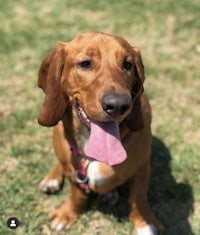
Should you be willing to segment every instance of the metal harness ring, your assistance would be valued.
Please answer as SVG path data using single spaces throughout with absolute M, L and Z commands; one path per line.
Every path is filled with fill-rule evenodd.
M 83 184 L 87 183 L 89 179 L 88 178 L 86 174 L 85 177 L 82 179 L 79 178 L 79 174 L 77 169 L 75 172 L 75 177 L 77 181 L 79 184 Z

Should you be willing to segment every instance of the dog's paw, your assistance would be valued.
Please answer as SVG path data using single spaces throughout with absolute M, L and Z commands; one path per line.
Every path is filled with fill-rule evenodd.
M 140 228 L 136 228 L 136 234 L 139 235 L 158 235 L 158 232 L 155 226 L 151 224 L 150 225 L 146 225 L 146 226 Z
M 48 175 L 40 182 L 38 187 L 41 192 L 50 194 L 58 192 L 62 187 L 63 185 L 63 181 L 64 181 L 63 177 L 57 177 L 53 176 L 50 174 Z
M 58 231 L 62 230 L 64 228 L 69 228 L 73 223 L 78 216 L 77 214 L 72 211 L 66 210 L 65 206 L 61 206 L 61 207 L 54 211 L 49 215 L 50 220 L 52 220 L 51 223 L 51 229 Z

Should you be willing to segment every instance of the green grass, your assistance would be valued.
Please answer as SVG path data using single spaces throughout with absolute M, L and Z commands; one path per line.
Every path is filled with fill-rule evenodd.
M 51 196 L 44 195 L 38 191 L 37 186 L 42 177 L 52 168 L 52 163 L 55 159 L 51 143 L 51 129 L 41 127 L 37 123 L 37 117 L 43 94 L 37 87 L 37 71 L 42 60 L 53 47 L 58 40 L 68 41 L 78 34 L 89 31 L 101 31 L 119 35 L 127 39 L 131 43 L 141 48 L 146 71 L 146 78 L 145 89 L 149 96 L 153 111 L 153 119 L 152 128 L 154 136 L 152 158 L 152 176 L 149 192 L 149 198 L 151 205 L 157 216 L 165 226 L 164 235 L 200 235 L 200 189 L 199 185 L 200 177 L 199 149 L 200 129 L 200 74 L 199 70 L 200 58 L 199 15 L 200 5 L 198 0 L 184 1 L 167 0 L 159 1 L 155 0 L 99 1 L 88 0 L 84 1 L 55 0 L 41 1 L 19 0 L 0 1 L 0 136 L 0 235 L 7 235 L 29 235 L 66 234 L 65 230 L 59 233 L 50 233 L 48 217 L 48 213 L 65 200 L 68 189 L 66 184 L 62 192 L 57 195 Z M 94 198 L 89 208 L 72 227 L 68 234 L 85 235 L 104 234 L 121 235 L 134 234 L 132 225 L 127 218 L 127 190 L 121 189 L 125 194 L 116 208 L 105 204 L 98 198 Z M 21 226 L 15 231 L 7 230 L 6 221 L 9 216 L 17 216 L 21 222 Z

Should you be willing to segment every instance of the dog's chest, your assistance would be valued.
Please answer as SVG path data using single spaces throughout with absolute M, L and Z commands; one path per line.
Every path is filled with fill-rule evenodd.
M 87 167 L 87 170 L 88 184 L 91 189 L 99 191 L 96 189 L 103 187 L 106 182 L 108 181 L 112 174 L 113 177 L 113 171 L 112 167 L 106 165 L 100 162 L 91 160 Z M 89 132 L 87 128 L 83 125 L 82 125 L 78 128 L 76 143 L 77 142 L 79 150 L 80 148 L 83 153 L 85 149 L 89 139 Z M 106 169 L 105 171 L 103 170 Z
M 77 135 L 77 142 L 79 149 L 82 149 L 83 153 L 84 151 L 89 139 L 89 132 L 87 128 L 83 125 L 82 124 L 79 128 Z

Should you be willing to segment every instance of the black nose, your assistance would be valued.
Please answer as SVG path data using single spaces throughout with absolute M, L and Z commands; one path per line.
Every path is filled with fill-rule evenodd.
M 111 92 L 113 93 L 108 93 L 103 96 L 102 101 L 102 107 L 105 112 L 110 116 L 115 119 L 124 114 L 131 106 L 131 98 L 126 94 L 119 94 L 115 93 Z

